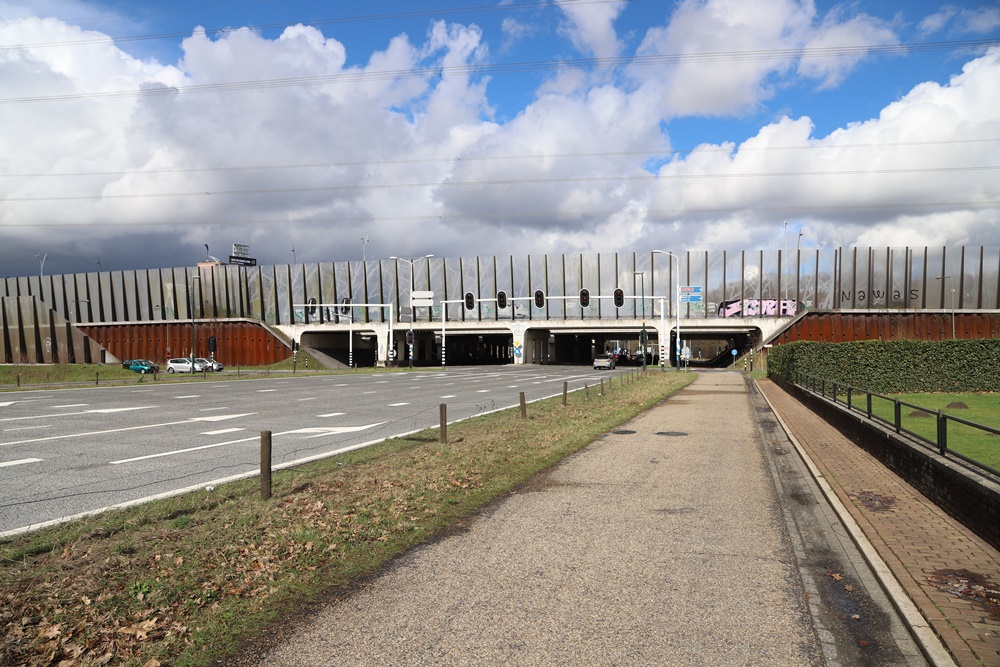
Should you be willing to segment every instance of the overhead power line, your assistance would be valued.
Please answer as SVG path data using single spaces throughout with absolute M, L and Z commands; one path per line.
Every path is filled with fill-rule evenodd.
M 524 154 L 422 158 L 405 158 L 399 159 L 263 165 L 218 166 L 183 168 L 111 170 L 77 172 L 0 172 L 0 178 L 25 178 L 80 177 L 200 173 L 217 173 L 306 169 L 329 169 L 333 168 L 397 166 L 419 164 L 440 164 L 505 161 L 598 158 L 640 156 L 661 158 L 692 153 L 734 153 L 734 148 L 718 147 L 709 148 L 700 146 L 696 149 L 684 148 L 664 150 L 588 152 Z M 739 153 L 783 151 L 801 151 L 938 146 L 945 145 L 980 144 L 1000 141 L 1000 137 L 921 141 L 856 143 L 828 145 L 809 144 L 790 146 L 743 146 L 738 149 Z
M 131 220 L 120 222 L 96 221 L 61 222 L 57 221 L 4 223 L 4 227 L 56 228 L 85 226 L 90 227 L 115 227 L 127 225 L 130 229 L 187 226 L 223 227 L 253 225 L 303 225 L 323 223 L 431 222 L 435 221 L 461 223 L 483 220 L 536 220 L 606 218 L 623 213 L 621 209 L 608 210 L 556 211 L 508 213 L 484 212 L 464 212 L 452 214 L 402 215 L 385 216 L 371 215 L 349 215 L 334 217 L 322 216 L 305 219 L 275 218 L 269 219 L 213 220 L 188 220 L 174 219 L 161 221 Z M 744 212 L 773 214 L 777 213 L 792 214 L 827 213 L 872 210 L 913 210 L 970 208 L 983 209 L 1000 209 L 1000 199 L 916 202 L 911 201 L 875 203 L 708 207 L 664 209 L 650 209 L 643 212 L 646 218 L 686 216 L 723 215 Z
M 342 72 L 338 74 L 224 82 L 183 86 L 169 86 L 160 82 L 150 82 L 148 87 L 138 89 L 0 98 L 0 104 L 9 104 L 110 99 L 135 97 L 152 98 L 185 94 L 246 91 L 291 87 L 367 82 L 418 77 L 432 78 L 478 74 L 515 73 L 572 67 L 605 68 L 632 66 L 656 66 L 758 60 L 783 60 L 826 57 L 855 57 L 867 55 L 890 55 L 949 50 L 980 49 L 1000 45 L 1000 39 L 983 39 L 886 45 L 868 45 L 678 54 L 643 55 L 602 58 L 559 59 L 502 63 L 490 65 L 432 66 L 404 69 Z

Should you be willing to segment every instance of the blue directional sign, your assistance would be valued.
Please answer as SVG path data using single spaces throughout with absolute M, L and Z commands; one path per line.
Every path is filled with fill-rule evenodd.
M 703 301 L 702 292 L 702 286 L 680 286 L 680 299 L 681 303 L 699 303 Z

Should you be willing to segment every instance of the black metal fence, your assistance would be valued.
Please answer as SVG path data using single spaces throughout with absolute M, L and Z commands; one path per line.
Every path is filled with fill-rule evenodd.
M 934 448 L 943 456 L 952 456 L 1000 480 L 1000 470 L 988 464 L 949 446 L 949 436 L 957 437 L 962 429 L 1000 437 L 1000 430 L 992 427 L 967 420 L 948 413 L 905 401 L 895 397 L 880 394 L 825 378 L 797 373 L 793 380 L 796 385 L 841 405 L 850 412 L 863 414 L 869 420 L 887 425 L 898 433 L 905 433 L 923 444 Z M 935 429 L 914 428 L 918 420 L 935 419 Z M 1000 449 L 1000 440 L 988 446 Z M 904 415 L 904 407 L 915 411 L 908 415 Z M 931 429 L 931 435 L 926 434 Z

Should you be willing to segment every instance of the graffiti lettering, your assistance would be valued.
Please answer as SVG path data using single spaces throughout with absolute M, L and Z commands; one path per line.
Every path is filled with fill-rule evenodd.
M 867 300 L 874 302 L 884 299 L 887 293 L 879 290 L 872 290 L 868 292 L 860 289 L 855 295 L 848 291 L 841 291 L 841 301 L 855 301 L 863 303 Z M 914 301 L 919 299 L 920 293 L 916 288 L 909 291 L 909 300 Z M 902 300 L 903 296 L 902 292 L 898 289 L 893 291 L 892 295 L 892 299 L 898 302 Z
M 746 299 L 725 301 L 719 303 L 718 317 L 748 317 L 771 316 L 794 316 L 797 311 L 797 301 L 793 299 Z

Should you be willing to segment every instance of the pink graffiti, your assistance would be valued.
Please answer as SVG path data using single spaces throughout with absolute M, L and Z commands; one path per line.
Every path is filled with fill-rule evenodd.
M 742 300 L 725 301 L 721 303 L 718 310 L 718 317 L 734 317 L 738 316 L 747 317 L 774 316 L 794 316 L 797 311 L 797 301 L 793 299 L 746 299 Z

